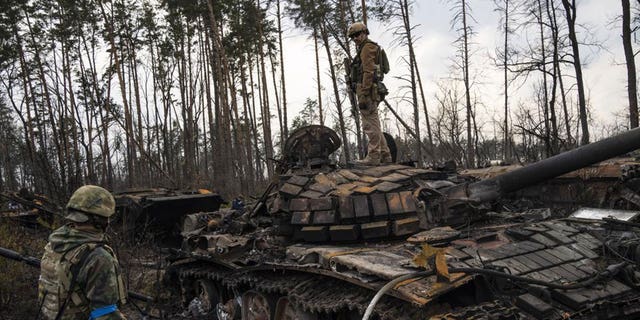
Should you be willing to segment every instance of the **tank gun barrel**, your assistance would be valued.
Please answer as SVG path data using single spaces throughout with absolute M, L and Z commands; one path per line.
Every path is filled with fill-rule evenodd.
M 476 182 L 469 185 L 469 197 L 481 201 L 488 201 L 497 199 L 500 195 L 519 190 L 587 166 L 598 163 L 607 159 L 627 153 L 640 148 L 640 128 L 636 128 L 626 132 L 559 154 L 487 180 Z
M 462 184 L 439 190 L 424 188 L 420 190 L 420 198 L 425 203 L 426 215 L 421 225 L 424 229 L 439 224 L 460 224 L 478 215 L 477 209 L 485 203 L 498 199 L 502 195 L 525 188 L 570 172 L 640 148 L 640 127 L 557 155 L 492 178 L 468 184 Z

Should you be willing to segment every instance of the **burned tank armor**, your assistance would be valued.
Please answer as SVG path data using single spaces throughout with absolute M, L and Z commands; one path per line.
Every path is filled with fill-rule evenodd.
M 640 222 L 640 207 L 638 162 L 632 159 L 593 166 L 598 162 L 640 148 L 640 128 L 530 165 L 486 176 L 478 172 L 462 175 L 450 170 L 421 169 L 398 164 L 369 167 L 339 167 L 333 154 L 341 146 L 338 136 L 327 127 L 311 126 L 295 130 L 286 142 L 277 177 L 256 205 L 243 209 L 229 209 L 186 217 L 183 233 L 185 241 L 165 275 L 179 286 L 184 306 L 198 305 L 196 316 L 212 316 L 218 319 L 306 319 L 581 319 L 640 318 Z M 574 208 L 585 204 L 606 207 L 597 209 L 584 208 L 574 213 Z

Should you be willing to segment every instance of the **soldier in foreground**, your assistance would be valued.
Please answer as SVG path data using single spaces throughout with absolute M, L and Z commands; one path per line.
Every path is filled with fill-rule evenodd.
M 41 263 L 41 273 L 39 281 L 39 307 L 44 319 L 96 319 L 101 320 L 126 319 L 118 309 L 118 303 L 125 304 L 126 292 L 120 273 L 118 261 L 113 251 L 105 242 L 105 231 L 109 223 L 109 218 L 114 214 L 115 204 L 113 196 L 106 190 L 98 186 L 86 185 L 75 191 L 66 206 L 68 223 L 53 232 L 49 237 Z
M 368 138 L 368 153 L 365 159 L 356 161 L 357 164 L 374 166 L 392 162 L 392 156 L 382 133 L 380 121 L 378 113 L 378 106 L 383 97 L 380 96 L 377 83 L 382 74 L 381 69 L 381 50 L 379 45 L 368 39 L 369 32 L 365 24 L 358 22 L 351 25 L 348 30 L 348 35 L 355 43 L 357 47 L 357 54 L 352 64 L 351 69 L 352 80 L 355 84 L 357 99 L 363 125 L 363 129 Z

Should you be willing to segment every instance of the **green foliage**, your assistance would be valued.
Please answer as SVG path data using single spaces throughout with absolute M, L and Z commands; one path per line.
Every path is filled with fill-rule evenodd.
M 18 3 L 22 3 L 22 1 L 10 0 L 0 1 L 0 71 L 7 67 L 11 62 L 17 59 L 18 51 L 14 41 L 16 41 L 14 32 L 14 28 L 21 17 L 20 18 Z
M 255 1 L 249 0 L 243 0 L 241 1 L 231 1 L 224 9 L 226 20 L 228 24 L 227 30 L 222 40 L 222 43 L 228 56 L 233 59 L 237 63 L 241 56 L 247 53 L 256 54 L 261 54 L 260 41 L 260 34 L 262 34 L 262 42 L 269 52 L 273 52 L 277 51 L 277 29 L 273 20 L 266 19 L 266 8 L 258 8 Z
M 330 1 L 323 0 L 319 1 L 313 0 L 292 0 L 286 9 L 287 13 L 292 17 L 297 27 L 304 28 L 308 30 L 312 30 L 321 26 L 330 16 L 333 12 L 337 11 Z
M 291 132 L 302 127 L 307 126 L 313 124 L 317 124 L 319 120 L 319 116 L 318 112 L 319 108 L 318 105 L 318 101 L 307 98 L 304 104 L 303 108 L 297 116 L 293 119 L 290 130 Z

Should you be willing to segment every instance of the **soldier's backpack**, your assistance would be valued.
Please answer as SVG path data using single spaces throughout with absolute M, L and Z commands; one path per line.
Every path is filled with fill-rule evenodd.
M 390 71 L 390 67 L 388 59 L 386 53 L 382 47 L 378 45 L 378 51 L 379 49 L 378 56 L 379 60 L 378 63 L 379 67 L 380 65 L 380 70 L 382 74 L 386 74 Z
M 378 60 L 377 67 L 379 70 L 376 75 L 375 79 L 377 87 L 377 93 L 381 101 L 387 96 L 389 92 L 385 84 L 383 83 L 384 75 L 388 73 L 390 70 L 389 62 L 385 51 L 381 46 L 376 44 L 378 47 Z

